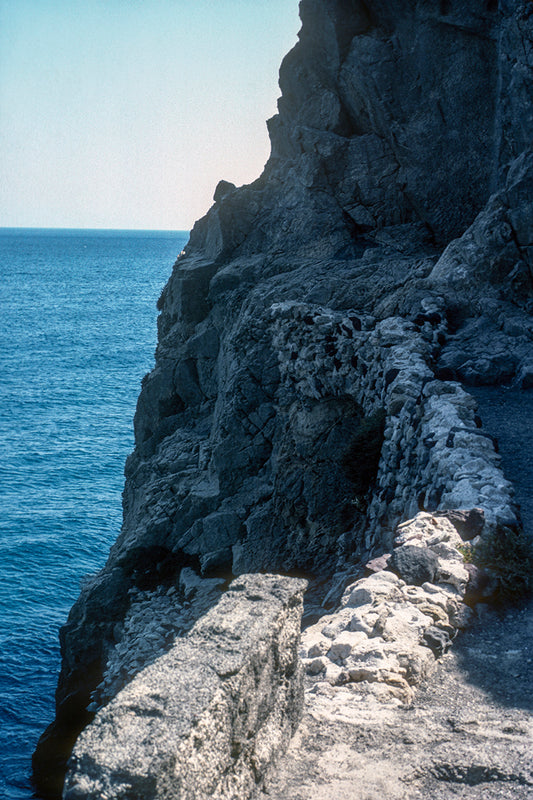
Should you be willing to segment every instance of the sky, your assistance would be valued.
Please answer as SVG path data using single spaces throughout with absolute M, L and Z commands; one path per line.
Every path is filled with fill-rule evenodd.
M 297 0 L 0 0 L 0 227 L 35 227 L 187 230 L 209 209 L 217 182 L 222 178 L 241 186 L 259 176 L 270 152 L 266 120 L 276 113 L 280 61 L 296 42 L 299 23 Z

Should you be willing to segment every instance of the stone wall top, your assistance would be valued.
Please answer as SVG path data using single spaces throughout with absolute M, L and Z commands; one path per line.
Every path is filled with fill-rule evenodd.
M 247 575 L 235 580 L 217 605 L 196 624 L 187 637 L 177 640 L 172 649 L 143 671 L 104 708 L 81 734 L 70 758 L 63 796 L 65 800 L 116 798 L 163 798 L 178 797 L 199 800 L 210 798 L 247 798 L 260 783 L 280 748 L 285 746 L 299 719 L 303 702 L 302 671 L 298 659 L 299 632 L 305 581 L 270 575 Z

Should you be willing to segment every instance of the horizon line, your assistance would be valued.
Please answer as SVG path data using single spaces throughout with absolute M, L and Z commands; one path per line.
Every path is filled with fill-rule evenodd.
M 96 227 L 83 227 L 39 226 L 10 226 L 0 225 L 0 231 L 70 231 L 99 232 L 133 232 L 176 233 L 189 234 L 192 229 L 156 228 L 118 228 Z

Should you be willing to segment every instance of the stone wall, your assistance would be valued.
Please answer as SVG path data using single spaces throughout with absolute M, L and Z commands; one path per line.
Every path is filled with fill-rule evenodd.
M 365 417 L 383 408 L 385 419 L 383 442 L 377 473 L 368 494 L 368 506 L 362 526 L 366 532 L 365 545 L 368 549 L 391 548 L 393 530 L 399 521 L 413 517 L 420 509 L 429 511 L 479 507 L 484 510 L 488 526 L 517 524 L 512 485 L 504 478 L 493 440 L 482 430 L 475 400 L 457 382 L 435 380 L 435 361 L 446 338 L 447 326 L 442 300 L 437 297 L 427 297 L 421 301 L 420 313 L 411 321 L 397 316 L 378 321 L 367 315 L 358 315 L 356 311 L 336 312 L 326 308 L 287 302 L 272 306 L 274 348 L 278 351 L 281 374 L 286 396 L 294 403 L 296 398 L 318 401 L 334 397 L 341 399 L 353 398 Z M 361 468 L 366 454 L 353 452 L 354 469 Z
M 469 579 L 463 556 L 464 543 L 453 523 L 447 517 L 420 512 L 415 518 L 400 525 L 396 532 L 393 554 L 380 559 L 386 567 L 349 585 L 344 592 L 338 610 L 320 619 L 303 632 L 301 652 L 307 673 L 313 681 L 313 692 L 318 693 L 351 684 L 353 690 L 363 695 L 371 693 L 383 700 L 393 697 L 404 703 L 411 703 L 416 688 L 435 668 L 435 659 L 447 651 L 458 630 L 466 628 L 474 616 L 472 609 L 463 603 Z
M 302 671 L 298 651 L 304 581 L 265 575 L 239 577 L 214 608 L 202 618 L 185 638 L 177 640 L 169 652 L 144 670 L 108 704 L 79 737 L 68 766 L 63 797 L 67 800 L 114 798 L 168 799 L 178 797 L 189 800 L 236 800 L 249 797 L 261 784 L 276 755 L 285 748 L 299 720 L 303 703 Z

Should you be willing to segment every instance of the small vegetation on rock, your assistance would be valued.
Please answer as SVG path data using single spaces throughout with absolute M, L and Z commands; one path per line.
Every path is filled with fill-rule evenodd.
M 465 542 L 464 544 L 458 546 L 457 548 L 462 555 L 465 563 L 475 563 L 475 549 L 473 544 L 469 542 Z

